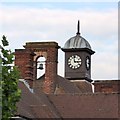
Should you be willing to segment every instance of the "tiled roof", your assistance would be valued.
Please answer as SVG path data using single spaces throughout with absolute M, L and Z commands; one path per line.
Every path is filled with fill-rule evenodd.
M 63 78 L 59 76 L 58 75 L 57 84 L 59 85 L 58 91 L 56 91 L 56 94 L 49 94 L 47 95 L 42 92 L 40 87 L 39 86 L 39 85 L 34 87 L 34 89 L 33 93 L 29 91 L 29 90 L 25 85 L 23 82 L 19 82 L 19 87 L 22 91 L 22 94 L 20 102 L 17 104 L 18 108 L 18 115 L 27 117 L 28 118 L 118 118 L 120 115 L 118 105 L 119 107 L 119 100 L 120 94 L 116 93 L 107 94 L 99 93 L 95 94 L 91 93 L 83 93 L 73 84 L 66 80 L 63 80 Z M 57 94 L 62 91 L 61 90 L 65 91 L 61 94 Z M 60 90 L 59 89 L 59 88 L 62 88 Z M 36 82 L 37 83 L 39 80 Z
M 110 93 L 112 94 L 92 94 L 88 93 L 90 94 L 76 94 L 70 95 L 72 94 L 56 95 L 49 95 L 50 100 L 52 101 L 63 118 L 117 118 L 120 116 L 118 115 L 119 109 L 119 100 L 120 94 L 114 93 L 115 94 Z
M 58 75 L 56 79 L 56 87 L 55 94 L 71 93 L 87 93 L 85 92 L 89 93 L 87 92 L 92 92 L 92 87 L 90 83 L 84 80 L 80 81 L 82 80 L 78 80 L 75 82 L 70 82 L 70 80 L 64 78 Z M 35 86 L 38 90 L 38 88 L 41 89 L 42 89 L 43 81 L 44 83 L 45 76 L 44 75 L 42 76 L 37 80 L 35 82 Z
M 49 100 L 48 96 L 43 93 L 41 92 L 43 91 L 35 90 L 32 94 L 29 90 L 24 84 L 25 83 L 19 82 L 19 87 L 22 91 L 21 99 L 17 105 L 18 106 L 18 110 L 17 114 L 21 116 L 24 116 L 28 118 L 44 118 L 59 117 L 59 114 L 52 103 Z

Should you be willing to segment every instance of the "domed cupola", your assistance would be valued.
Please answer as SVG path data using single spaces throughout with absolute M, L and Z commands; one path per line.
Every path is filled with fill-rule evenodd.
M 78 30 L 76 34 L 76 36 L 70 38 L 65 44 L 63 48 L 65 49 L 78 48 L 87 48 L 91 49 L 91 47 L 87 40 L 82 37 L 79 32 L 79 20 L 78 22 Z
M 66 41 L 66 42 L 63 48 L 62 49 L 65 53 L 65 77 L 70 80 L 78 80 L 82 79 L 82 80 L 84 79 L 90 82 L 92 81 L 91 78 L 91 55 L 95 53 L 96 52 L 92 51 L 91 47 L 88 41 L 80 35 L 79 28 L 79 22 L 78 20 L 77 31 L 76 36 L 72 37 Z
M 79 22 L 78 20 L 77 31 L 76 36 L 72 37 L 66 41 L 66 42 L 63 48 L 62 49 L 62 50 L 66 50 L 67 48 L 67 50 L 72 49 L 87 48 L 89 48 L 87 49 L 92 50 L 90 45 L 88 41 L 80 35 L 79 28 L 80 24 L 79 26 Z M 92 52 L 91 50 L 92 54 L 94 51 Z
M 91 47 L 87 40 L 86 41 L 83 37 L 78 34 L 76 36 L 72 37 L 65 43 L 64 47 L 65 49 L 78 48 L 87 48 L 91 49 Z

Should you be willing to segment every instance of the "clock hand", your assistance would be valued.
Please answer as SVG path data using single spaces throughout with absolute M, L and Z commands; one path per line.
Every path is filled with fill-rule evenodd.
M 74 61 L 76 63 L 80 62 L 79 61 L 79 60 L 75 58 Z
M 77 61 L 75 55 L 74 58 L 74 63 L 77 63 L 78 61 L 78 59 Z

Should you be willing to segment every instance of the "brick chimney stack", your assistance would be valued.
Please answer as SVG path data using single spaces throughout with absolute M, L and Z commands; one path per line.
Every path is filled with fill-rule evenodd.
M 31 51 L 30 50 L 20 49 L 16 49 L 15 52 L 15 65 L 19 67 L 18 68 L 20 72 L 20 77 L 21 79 L 25 79 L 27 81 L 31 88 L 33 87 L 33 59 L 35 54 Z

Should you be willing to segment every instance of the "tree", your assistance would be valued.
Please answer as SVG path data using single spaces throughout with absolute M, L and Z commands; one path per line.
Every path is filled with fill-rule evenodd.
M 5 36 L 3 35 L 1 42 L 2 42 L 1 49 L 2 66 L 2 82 L 1 80 L 2 88 L 2 119 L 4 120 L 4 119 L 6 120 L 15 115 L 15 113 L 17 109 L 16 104 L 19 100 L 20 99 L 20 95 L 21 91 L 19 90 L 18 85 L 19 73 L 17 68 L 13 65 L 14 59 L 14 53 L 11 52 L 11 50 L 5 49 L 9 45 L 8 41 L 7 41 Z
M 2 59 L 0 54 L 0 119 L 2 119 Z

